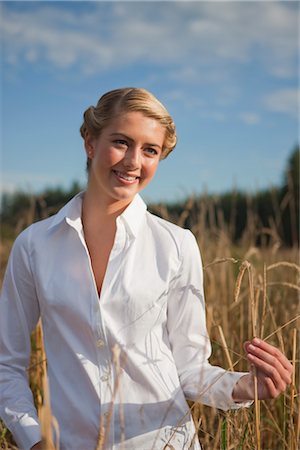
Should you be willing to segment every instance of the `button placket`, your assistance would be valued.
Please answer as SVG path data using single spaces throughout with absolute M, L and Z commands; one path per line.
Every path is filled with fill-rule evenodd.
M 108 295 L 111 290 L 106 288 L 111 284 L 113 278 L 120 267 L 120 260 L 123 250 L 126 246 L 127 237 L 124 225 L 117 220 L 117 232 L 113 248 L 110 255 L 103 284 L 100 298 L 97 299 L 98 306 L 99 308 L 96 321 L 97 331 L 97 337 L 96 341 L 99 375 L 99 385 L 101 404 L 101 417 L 105 424 L 108 419 L 109 421 L 109 446 L 113 446 L 114 438 L 114 407 L 113 403 L 114 379 L 114 368 L 112 364 L 112 353 L 106 333 L 105 315 L 101 311 L 105 304 L 109 299 Z
M 105 343 L 103 339 L 98 339 L 96 342 L 97 349 L 98 348 L 103 348 L 105 345 Z
M 101 381 L 106 382 L 109 380 L 109 375 L 107 374 L 105 374 L 100 377 Z

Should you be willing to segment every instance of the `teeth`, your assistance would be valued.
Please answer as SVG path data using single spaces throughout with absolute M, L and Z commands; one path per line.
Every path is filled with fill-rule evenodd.
M 133 181 L 138 177 L 135 177 L 129 176 L 117 171 L 114 172 L 119 176 L 119 177 L 124 179 L 128 181 Z

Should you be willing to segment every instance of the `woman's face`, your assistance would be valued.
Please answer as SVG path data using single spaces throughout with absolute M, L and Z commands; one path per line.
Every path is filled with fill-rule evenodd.
M 89 174 L 88 189 L 94 190 L 96 194 L 101 194 L 101 198 L 108 204 L 119 202 L 129 203 L 137 193 L 143 189 L 151 180 L 155 174 L 161 156 L 165 135 L 165 128 L 156 120 L 148 117 L 139 112 L 122 113 L 111 120 L 108 126 L 103 129 L 99 137 L 95 139 L 87 137 L 85 141 L 86 152 L 91 161 Z

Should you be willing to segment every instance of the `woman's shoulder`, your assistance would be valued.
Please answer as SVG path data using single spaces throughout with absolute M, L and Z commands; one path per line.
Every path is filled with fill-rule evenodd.
M 63 221 L 67 214 L 71 201 L 63 206 L 54 214 L 46 218 L 36 221 L 28 226 L 23 230 L 20 233 L 16 238 L 14 243 L 14 247 L 19 246 L 30 246 L 33 244 L 37 245 L 39 242 L 43 242 L 52 235 L 52 229 L 55 229 L 55 226 L 59 224 Z
M 156 241 L 161 245 L 175 245 L 179 253 L 181 253 L 183 245 L 186 242 L 192 243 L 192 244 L 196 242 L 195 238 L 191 231 L 188 229 L 183 228 L 173 223 L 154 214 L 148 211 L 146 216 L 148 225 L 152 232 L 155 237 Z
M 65 204 L 60 207 L 55 214 L 37 221 L 31 224 L 21 232 L 18 236 L 16 240 L 23 241 L 21 240 L 26 240 L 32 236 L 35 238 L 41 237 L 45 237 L 54 227 L 62 223 L 67 217 L 76 218 L 80 217 L 81 207 L 81 197 L 82 193 L 79 193 Z
M 174 234 L 176 236 L 183 236 L 188 230 L 183 228 L 179 226 L 174 223 L 160 217 L 149 211 L 147 211 L 147 217 L 148 223 L 157 228 L 161 231 L 165 231 L 168 233 Z
M 14 242 L 14 247 L 26 247 L 31 244 L 31 241 L 36 241 L 40 238 L 44 236 L 45 237 L 47 233 L 49 228 L 55 217 L 55 215 L 50 217 L 37 221 L 31 224 L 21 231 L 17 236 Z

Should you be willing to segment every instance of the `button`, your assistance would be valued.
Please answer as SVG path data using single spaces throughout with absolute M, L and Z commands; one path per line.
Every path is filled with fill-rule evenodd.
M 103 348 L 105 344 L 105 343 L 102 339 L 98 339 L 96 344 L 98 348 Z
M 100 377 L 101 381 L 108 381 L 109 380 L 109 376 L 106 374 L 107 375 L 103 375 Z

